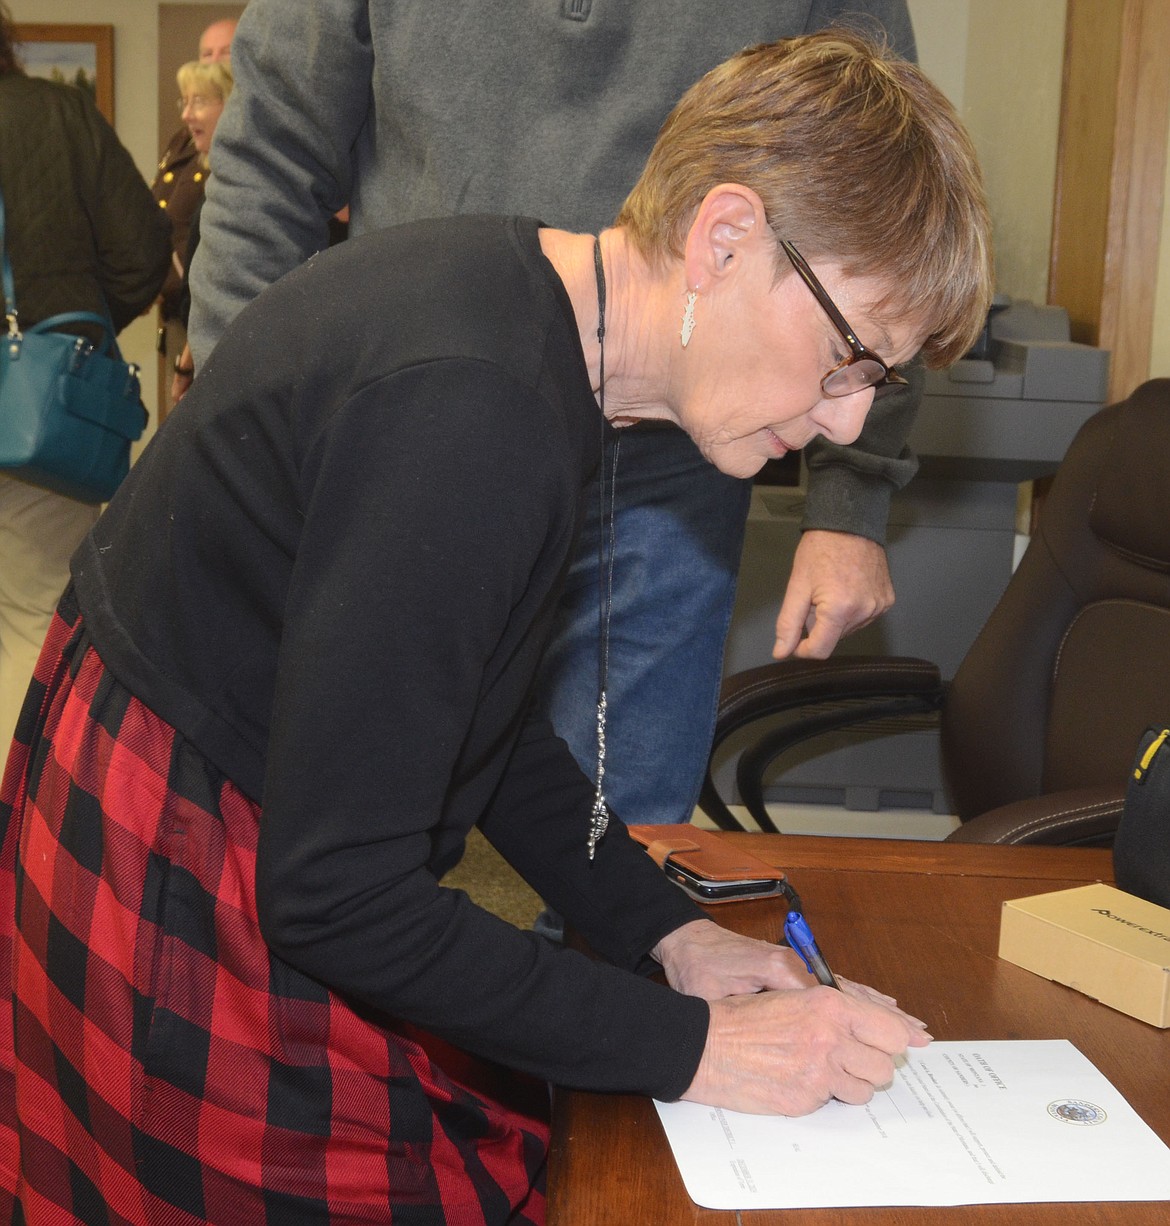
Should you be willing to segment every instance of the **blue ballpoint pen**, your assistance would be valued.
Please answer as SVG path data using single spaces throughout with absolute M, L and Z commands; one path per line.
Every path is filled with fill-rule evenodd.
M 840 985 L 821 953 L 806 920 L 799 911 L 793 910 L 788 912 L 784 928 L 785 938 L 820 984 L 840 990 Z

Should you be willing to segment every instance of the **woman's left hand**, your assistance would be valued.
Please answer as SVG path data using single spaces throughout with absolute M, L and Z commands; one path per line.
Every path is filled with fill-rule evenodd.
M 803 988 L 815 983 L 798 957 L 791 949 L 740 935 L 723 928 L 712 921 L 704 919 L 687 923 L 664 938 L 651 953 L 664 967 L 668 984 L 679 992 L 709 1000 L 773 989 Z
M 797 954 L 789 948 L 734 933 L 709 920 L 703 919 L 684 924 L 659 942 L 651 954 L 662 964 L 668 982 L 676 991 L 709 1000 L 754 993 L 769 989 L 799 989 L 817 986 L 817 981 L 807 970 Z M 875 989 L 837 976 L 842 989 L 850 995 L 873 1002 L 901 1015 L 917 1027 L 925 1028 L 925 1023 L 898 1008 L 893 998 Z

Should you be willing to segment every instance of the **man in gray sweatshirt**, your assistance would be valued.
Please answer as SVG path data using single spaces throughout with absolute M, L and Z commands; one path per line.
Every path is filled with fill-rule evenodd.
M 428 0 L 250 0 L 232 45 L 235 88 L 217 128 L 199 246 L 191 271 L 190 343 L 197 369 L 238 311 L 270 283 L 326 246 L 328 218 L 348 204 L 352 234 L 423 217 L 460 213 L 523 213 L 560 227 L 595 233 L 612 222 L 670 108 L 692 82 L 743 46 L 811 32 L 840 20 L 858 22 L 912 59 L 916 52 L 905 0 L 511 0 L 503 5 L 435 4 Z M 680 429 L 647 439 L 648 424 L 623 435 L 616 485 L 605 792 L 614 813 L 631 822 L 688 822 L 706 763 L 751 485 L 715 471 Z M 869 623 L 894 600 L 883 543 L 890 498 L 917 467 L 905 444 L 922 385 L 913 386 L 874 405 L 858 443 L 843 448 L 819 439 L 805 449 L 809 480 L 801 537 L 777 623 L 776 655 L 828 656 L 841 635 Z M 599 498 L 597 490 L 566 591 L 559 633 L 544 664 L 540 700 L 588 775 L 597 768 Z

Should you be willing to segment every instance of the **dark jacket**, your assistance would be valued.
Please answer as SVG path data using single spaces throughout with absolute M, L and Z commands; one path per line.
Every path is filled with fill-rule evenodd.
M 172 136 L 160 159 L 158 172 L 151 186 L 152 195 L 160 208 L 164 208 L 172 226 L 172 249 L 183 269 L 187 266 L 189 228 L 193 217 L 202 203 L 206 174 L 200 155 L 184 126 Z M 187 315 L 179 313 L 185 274 L 176 269 L 173 260 L 162 289 L 163 319 L 181 318 L 185 326 Z
M 170 226 L 124 146 L 88 96 L 79 89 L 17 74 L 0 75 L 0 184 L 6 207 L 6 246 L 13 269 L 21 325 L 26 326 L 67 310 L 103 312 L 103 301 L 118 331 L 149 307 L 160 289 L 170 261 Z

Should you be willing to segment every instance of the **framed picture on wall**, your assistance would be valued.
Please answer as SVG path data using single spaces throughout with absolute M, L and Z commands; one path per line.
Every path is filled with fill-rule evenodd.
M 28 76 L 46 78 L 84 89 L 89 93 L 104 116 L 113 125 L 114 118 L 113 25 L 97 25 L 16 23 L 14 27 L 19 57 Z

